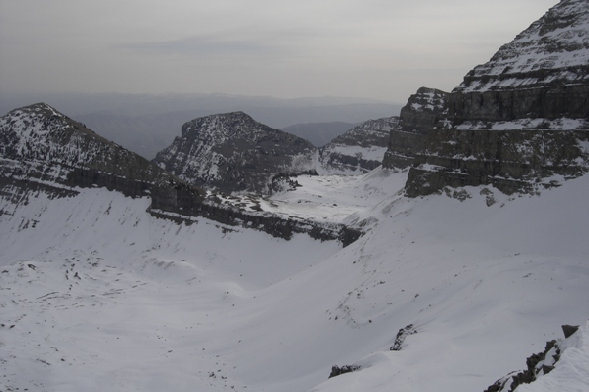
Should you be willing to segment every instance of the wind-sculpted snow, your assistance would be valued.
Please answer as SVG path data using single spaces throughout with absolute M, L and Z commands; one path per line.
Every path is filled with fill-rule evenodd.
M 244 190 L 262 192 L 267 192 L 271 176 L 278 173 L 296 173 L 313 169 L 317 152 L 315 147 L 305 140 L 280 130 L 273 129 L 257 122 L 243 112 L 235 112 L 204 117 L 193 120 L 183 125 L 181 136 L 177 137 L 169 147 L 158 153 L 154 161 L 164 169 L 195 185 L 227 192 Z

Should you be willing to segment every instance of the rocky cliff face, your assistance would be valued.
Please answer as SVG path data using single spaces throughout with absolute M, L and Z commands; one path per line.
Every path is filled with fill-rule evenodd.
M 449 109 L 456 121 L 507 121 L 523 118 L 541 118 L 551 120 L 563 117 L 572 118 L 589 118 L 589 4 L 582 0 L 564 0 L 548 11 L 545 15 L 516 37 L 513 41 L 502 46 L 489 62 L 476 67 L 466 75 L 462 84 L 454 89 L 449 104 Z
M 448 93 L 437 89 L 420 87 L 417 92 L 409 97 L 407 105 L 402 108 L 399 122 L 399 126 L 391 130 L 389 139 L 388 148 L 383 158 L 383 166 L 387 168 L 404 170 L 414 164 L 416 156 L 423 148 L 424 136 L 432 130 L 439 129 L 447 117 L 448 112 L 447 103 Z
M 267 192 L 270 179 L 276 173 L 295 173 L 312 169 L 316 158 L 317 150 L 311 143 L 283 131 L 270 128 L 255 121 L 245 113 L 235 112 L 204 117 L 196 119 L 184 124 L 182 128 L 182 135 L 176 138 L 171 146 L 158 153 L 154 161 L 162 168 L 195 185 L 227 192 L 244 191 Z
M 349 130 L 343 134 L 335 138 L 320 150 L 320 163 L 323 168 L 329 172 L 345 174 L 366 172 L 372 170 L 381 165 L 382 160 L 389 143 L 389 136 L 391 131 L 399 127 L 399 117 L 389 117 L 380 119 L 367 121 Z
M 391 132 L 389 148 L 383 161 L 383 166 L 398 169 L 410 168 L 406 190 L 409 196 L 418 196 L 440 191 L 447 186 L 492 184 L 504 192 L 532 192 L 542 188 L 557 185 L 561 180 L 583 174 L 589 170 L 589 2 L 582 0 L 563 0 L 508 44 L 502 46 L 489 62 L 476 67 L 466 75 L 462 84 L 449 93 L 423 88 L 411 97 L 401 113 L 401 130 Z
M 295 233 L 307 233 L 315 238 L 323 240 L 338 240 L 346 245 L 356 240 L 361 232 L 336 224 L 322 224 L 302 219 L 290 219 L 265 213 L 250 213 L 216 202 L 214 195 L 206 196 L 203 191 L 164 171 L 156 165 L 133 153 L 103 138 L 81 124 L 70 119 L 46 104 L 37 104 L 12 111 L 0 119 L 0 197 L 6 201 L 0 215 L 12 213 L 12 209 L 41 193 L 45 194 L 52 198 L 77 196 L 81 188 L 104 187 L 133 198 L 145 197 L 150 199 L 149 213 L 156 216 L 190 223 L 202 216 L 230 226 L 243 226 L 267 232 L 274 236 L 288 239 Z

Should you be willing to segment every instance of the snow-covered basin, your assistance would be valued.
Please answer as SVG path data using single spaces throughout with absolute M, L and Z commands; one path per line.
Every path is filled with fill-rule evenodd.
M 131 200 L 113 192 L 86 190 L 77 198 L 49 200 L 41 196 L 0 219 L 0 357 L 0 389 L 115 391 L 306 391 L 465 391 L 482 390 L 509 371 L 524 368 L 527 355 L 542 350 L 545 341 L 560 336 L 560 324 L 583 324 L 589 315 L 589 242 L 586 237 L 588 176 L 565 182 L 563 186 L 538 195 L 509 199 L 496 193 L 497 203 L 488 208 L 479 188 L 467 188 L 473 197 L 462 202 L 442 195 L 410 200 L 397 195 L 400 174 L 379 172 L 380 182 L 368 176 L 334 190 L 332 180 L 325 189 L 306 189 L 320 207 L 324 197 L 344 205 L 360 204 L 349 212 L 378 219 L 363 238 L 343 249 L 335 242 L 319 242 L 301 234 L 287 242 L 256 231 L 222 227 L 205 219 L 188 227 L 146 215 L 147 200 Z M 419 332 L 408 337 L 402 351 L 389 351 L 398 330 L 412 322 Z M 327 380 L 331 365 L 359 363 L 364 369 Z M 376 201 L 372 209 L 361 200 Z
M 261 209 L 276 214 L 311 219 L 324 222 L 342 223 L 353 217 L 365 215 L 379 203 L 390 198 L 397 191 L 403 188 L 407 177 L 406 173 L 395 173 L 379 168 L 366 174 L 358 175 L 302 175 L 294 178 L 301 186 L 292 191 L 283 192 L 272 195 L 269 199 L 261 201 Z

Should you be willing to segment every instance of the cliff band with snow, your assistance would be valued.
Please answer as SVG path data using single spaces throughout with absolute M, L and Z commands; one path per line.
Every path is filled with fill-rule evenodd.
M 489 62 L 476 67 L 466 75 L 462 84 L 449 93 L 434 89 L 420 88 L 401 111 L 401 130 L 393 130 L 383 164 L 387 168 L 410 168 L 407 189 L 408 196 L 419 196 L 441 191 L 445 186 L 456 187 L 467 185 L 493 184 L 506 193 L 520 192 L 533 192 L 559 184 L 565 179 L 574 177 L 589 171 L 589 2 L 580 0 L 565 0 L 556 5 L 511 42 L 502 46 Z

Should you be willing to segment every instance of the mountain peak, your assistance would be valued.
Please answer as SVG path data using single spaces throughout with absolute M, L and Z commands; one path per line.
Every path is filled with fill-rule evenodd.
M 44 102 L 39 102 L 34 104 L 33 104 L 12 110 L 7 114 L 12 116 L 17 115 L 20 113 L 28 115 L 32 115 L 34 113 L 44 116 L 56 116 L 64 118 L 67 117 L 48 104 Z
M 249 115 L 241 111 L 215 114 L 197 118 L 182 125 L 182 137 L 187 137 L 192 138 L 196 137 L 194 133 L 198 131 L 200 133 L 212 133 L 218 136 L 230 137 L 233 134 L 245 131 L 249 129 L 265 128 L 270 129 L 264 125 L 257 122 Z
M 305 171 L 311 169 L 316 149 L 310 142 L 283 131 L 271 128 L 256 121 L 244 112 L 238 111 L 197 118 L 184 124 L 181 136 L 177 137 L 171 145 L 159 153 L 154 160 L 157 164 L 194 185 L 215 188 L 227 192 L 244 190 L 262 192 L 266 191 L 269 179 L 273 174 Z
M 509 43 L 502 45 L 487 63 L 477 66 L 466 75 L 462 84 L 455 91 L 468 92 L 494 90 L 551 85 L 589 84 L 589 2 L 585 0 L 563 0 L 552 8 Z

